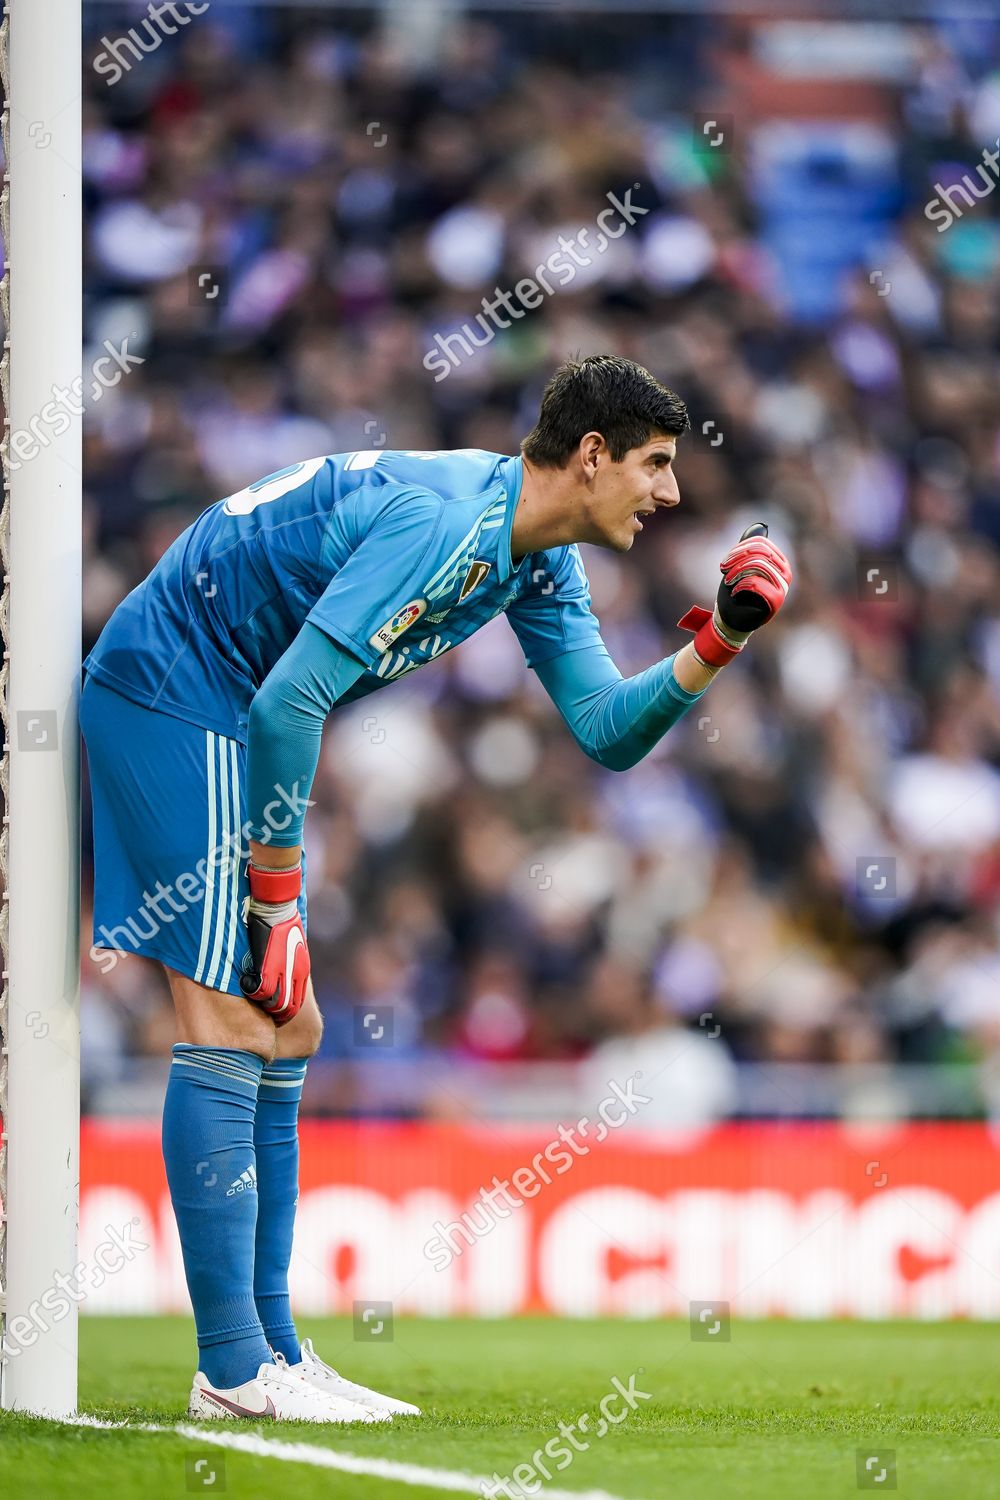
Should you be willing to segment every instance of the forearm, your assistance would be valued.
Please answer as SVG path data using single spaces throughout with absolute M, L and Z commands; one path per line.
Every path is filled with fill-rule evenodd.
M 690 693 L 699 694 L 705 691 L 715 677 L 722 668 L 708 665 L 701 661 L 694 649 L 693 643 L 689 643 L 674 655 L 673 668 L 675 678 L 680 687 Z
M 283 869 L 295 867 L 301 860 L 302 847 L 299 843 L 286 847 L 270 846 L 251 839 L 249 845 L 251 861 L 260 869 Z
M 270 687 L 265 683 L 251 706 L 248 737 L 247 786 L 251 858 L 261 867 L 282 867 L 295 864 L 301 851 L 303 820 L 318 763 L 324 716 L 296 700 L 298 696 L 283 683 Z
M 332 706 L 364 673 L 365 666 L 314 627 L 307 624 L 258 691 L 249 713 L 247 788 L 251 858 L 261 867 L 282 868 L 296 863 L 301 852 L 303 821 L 319 758 L 324 722 Z
M 682 663 L 680 677 L 676 672 L 678 657 L 690 651 L 690 647 L 625 680 L 602 645 L 558 657 L 538 665 L 538 674 L 581 748 L 604 768 L 626 770 L 640 761 L 698 700 L 714 673 L 696 660 Z M 702 678 L 703 685 L 688 687 L 686 683 L 699 681 L 699 674 L 712 674 Z

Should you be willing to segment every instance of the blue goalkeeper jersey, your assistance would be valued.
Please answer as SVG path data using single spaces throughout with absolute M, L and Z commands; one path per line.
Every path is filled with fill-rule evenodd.
M 84 665 L 92 677 L 137 703 L 247 743 L 248 714 L 254 695 L 307 621 L 352 653 L 367 668 L 341 701 L 352 701 L 433 660 L 506 610 L 530 666 L 601 640 L 577 546 L 557 547 L 511 561 L 511 531 L 522 480 L 522 459 L 473 449 L 445 452 L 364 451 L 314 458 L 271 475 L 208 508 L 172 545 L 146 579 L 118 606 Z

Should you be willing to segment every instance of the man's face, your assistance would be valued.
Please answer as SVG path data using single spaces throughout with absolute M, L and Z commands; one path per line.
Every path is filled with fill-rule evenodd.
M 615 462 L 600 434 L 588 434 L 581 444 L 581 458 L 586 476 L 587 498 L 585 502 L 589 534 L 581 539 L 621 552 L 629 551 L 646 518 L 660 508 L 671 508 L 679 503 L 680 495 L 674 468 L 676 437 L 653 437 L 640 447 L 628 451 L 620 462 Z

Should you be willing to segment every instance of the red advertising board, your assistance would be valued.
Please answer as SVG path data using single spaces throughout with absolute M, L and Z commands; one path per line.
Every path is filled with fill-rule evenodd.
M 444 1124 L 309 1122 L 302 1126 L 301 1192 L 292 1271 L 293 1298 L 303 1312 L 345 1311 L 357 1300 L 389 1300 L 400 1314 L 505 1316 L 530 1311 L 579 1316 L 686 1316 L 691 1300 L 728 1300 L 737 1316 L 1000 1317 L 1000 1142 L 987 1127 L 964 1124 L 917 1124 L 856 1128 L 826 1124 L 735 1124 L 684 1137 L 628 1129 L 590 1143 L 548 1129 Z M 83 1126 L 82 1260 L 113 1230 L 127 1226 L 137 1253 L 87 1301 L 92 1311 L 170 1311 L 188 1307 L 155 1126 L 92 1120 Z

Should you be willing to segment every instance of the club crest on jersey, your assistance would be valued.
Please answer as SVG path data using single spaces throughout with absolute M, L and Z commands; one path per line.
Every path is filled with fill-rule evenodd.
M 491 563 L 481 560 L 475 560 L 471 565 L 460 592 L 458 603 L 464 602 L 486 577 L 490 571 Z
M 383 653 L 391 648 L 397 639 L 418 619 L 424 614 L 427 608 L 427 601 L 421 598 L 411 601 L 394 614 L 370 639 L 369 645 Z

